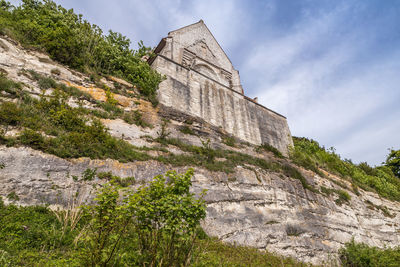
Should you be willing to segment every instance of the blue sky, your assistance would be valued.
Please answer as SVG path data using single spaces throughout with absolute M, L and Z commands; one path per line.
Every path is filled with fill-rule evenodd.
M 107 31 L 111 29 L 127 36 L 135 43 L 142 39 L 147 46 L 154 46 L 170 31 L 203 19 L 240 73 L 245 94 L 251 97 L 258 96 L 260 103 L 287 116 L 292 135 L 313 138 L 327 147 L 334 146 L 339 154 L 356 162 L 366 161 L 372 165 L 379 164 L 384 160 L 390 147 L 400 150 L 400 1 L 392 0 L 379 1 L 325 0 L 219 1 L 203 0 L 199 1 L 167 0 L 146 1 L 132 0 L 107 1 L 103 0 L 56 0 L 59 4 L 83 14 L 86 19 Z

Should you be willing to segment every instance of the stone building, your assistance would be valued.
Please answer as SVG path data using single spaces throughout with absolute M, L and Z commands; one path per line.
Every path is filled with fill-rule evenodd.
M 158 95 L 159 101 L 162 106 L 172 108 L 183 113 L 200 118 L 214 126 L 222 128 L 231 135 L 253 144 L 270 144 L 286 154 L 289 146 L 293 144 L 289 128 L 285 117 L 259 104 L 256 99 L 252 99 L 244 95 L 244 91 L 241 84 L 238 70 L 233 67 L 232 63 L 205 24 L 201 19 L 196 23 L 170 32 L 167 37 L 163 38 L 155 49 L 156 56 L 148 61 L 152 67 L 168 78 L 160 84 Z

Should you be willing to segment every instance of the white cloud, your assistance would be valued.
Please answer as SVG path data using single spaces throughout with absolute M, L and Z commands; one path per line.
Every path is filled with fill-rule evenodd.
M 389 119 L 373 116 L 377 111 L 384 114 L 393 98 L 400 99 L 400 92 L 394 89 L 400 82 L 398 75 L 400 68 L 399 64 L 400 54 L 393 53 L 386 57 L 376 57 L 372 55 L 362 58 L 374 37 L 363 31 L 343 31 L 339 34 L 336 33 L 347 26 L 346 17 L 350 9 L 346 5 L 314 17 L 304 17 L 293 30 L 271 40 L 264 39 L 254 51 L 241 70 L 246 73 L 246 78 L 253 78 L 251 94 L 258 95 L 261 103 L 287 116 L 293 135 L 312 137 L 328 147 L 335 146 L 341 154 L 356 161 L 368 161 L 373 164 L 382 162 L 387 147 L 396 145 L 393 131 L 400 128 L 394 117 Z M 361 59 L 366 63 L 360 64 Z

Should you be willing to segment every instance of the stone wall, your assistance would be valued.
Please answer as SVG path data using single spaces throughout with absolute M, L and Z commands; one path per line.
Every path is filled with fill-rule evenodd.
M 159 55 L 151 65 L 168 78 L 159 85 L 159 100 L 162 105 L 175 108 L 182 112 L 199 117 L 213 125 L 220 127 L 229 133 L 243 140 L 253 144 L 259 144 L 266 143 L 275 147 L 286 154 L 289 146 L 292 145 L 291 135 L 287 123 L 286 118 L 248 99 L 243 95 L 224 86 L 206 77 L 200 73 L 178 64 Z

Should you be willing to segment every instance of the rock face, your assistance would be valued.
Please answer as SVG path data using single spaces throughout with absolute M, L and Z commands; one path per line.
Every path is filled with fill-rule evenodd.
M 204 23 L 204 21 L 199 22 L 171 32 L 160 43 L 156 49 L 157 57 L 150 60 L 151 66 L 161 73 L 166 75 L 167 79 L 160 84 L 159 91 L 159 99 L 161 104 L 202 119 L 215 126 L 220 127 L 236 137 L 253 144 L 270 144 L 286 154 L 289 146 L 293 145 L 289 128 L 285 117 L 259 104 L 254 100 L 245 96 L 240 82 L 239 72 L 235 70 L 231 62 Z
M 206 188 L 207 216 L 202 226 L 208 234 L 219 237 L 222 241 L 251 246 L 276 252 L 282 255 L 295 257 L 301 260 L 316 263 L 326 262 L 336 257 L 337 250 L 353 237 L 357 241 L 380 247 L 387 245 L 400 245 L 398 217 L 400 212 L 399 204 L 378 198 L 376 194 L 361 191 L 361 197 L 351 193 L 352 200 L 348 203 L 338 207 L 333 197 L 327 197 L 304 190 L 299 181 L 271 172 L 260 170 L 250 170 L 238 166 L 232 174 L 212 172 L 196 167 L 192 190 L 197 194 Z M 97 160 L 83 159 L 65 160 L 27 148 L 12 148 L 0 147 L 0 158 L 5 167 L 0 172 L 0 195 L 4 196 L 13 191 L 19 198 L 18 203 L 25 205 L 48 204 L 67 206 L 78 193 L 80 199 L 89 199 L 93 192 L 92 185 L 102 183 L 102 179 L 86 182 L 74 180 L 74 176 L 80 177 L 83 171 L 88 168 L 97 168 L 98 172 L 109 171 L 122 177 L 135 177 L 137 185 L 171 169 L 173 167 L 154 161 L 125 163 L 123 164 L 113 160 Z M 307 178 L 314 186 L 323 185 L 330 188 L 339 187 L 335 184 L 303 170 Z M 367 205 L 366 200 L 378 205 L 385 205 L 391 216 L 386 218 L 382 212 Z M 188 168 L 174 168 L 180 173 Z
M 309 184 L 316 188 L 323 187 L 347 191 L 351 196 L 350 202 L 339 205 L 334 201 L 339 197 L 335 193 L 329 196 L 314 193 L 304 189 L 299 181 L 275 172 L 263 170 L 253 166 L 242 165 L 235 168 L 232 173 L 214 172 L 196 167 L 192 190 L 197 194 L 206 188 L 207 216 L 202 226 L 209 235 L 217 237 L 224 241 L 274 251 L 282 255 L 295 257 L 300 260 L 315 263 L 325 262 L 337 257 L 337 250 L 353 237 L 357 241 L 380 247 L 400 245 L 400 206 L 398 202 L 393 202 L 380 198 L 377 194 L 360 190 L 360 196 L 352 193 L 350 184 L 338 186 L 347 182 L 327 173 L 328 178 L 321 178 L 313 173 L 299 168 Z M 82 173 L 89 168 L 101 172 L 110 171 L 115 175 L 123 177 L 135 177 L 136 183 L 132 186 L 137 186 L 157 175 L 172 169 L 183 172 L 191 166 L 177 168 L 154 160 L 123 163 L 113 160 L 92 160 L 84 158 L 66 160 L 25 147 L 10 147 L 0 146 L 0 197 L 7 203 L 13 202 L 22 205 L 52 204 L 67 207 L 73 202 L 77 204 L 89 201 L 93 197 L 94 185 L 103 183 L 103 180 L 81 181 Z M 203 117 L 196 117 L 173 108 L 165 106 L 154 110 L 149 102 L 115 96 L 119 104 L 126 109 L 139 108 L 155 128 L 145 128 L 135 125 L 130 125 L 119 119 L 102 121 L 109 129 L 110 134 L 139 147 L 155 148 L 160 144 L 150 141 L 158 136 L 160 116 L 171 119 L 168 128 L 170 136 L 190 145 L 202 146 L 199 137 L 210 138 L 213 147 L 238 152 L 270 161 L 280 161 L 284 164 L 291 164 L 288 159 L 277 159 L 269 152 L 257 152 L 252 145 L 239 144 L 235 147 L 229 147 L 222 142 L 221 130 Z M 26 51 L 9 40 L 0 38 L 0 71 L 7 73 L 8 77 L 25 84 L 24 90 L 33 96 L 37 96 L 41 91 L 37 84 L 24 75 L 18 75 L 22 69 L 32 69 L 50 77 L 52 69 L 57 68 L 61 74 L 52 78 L 63 81 L 91 94 L 96 100 L 104 101 L 104 91 L 89 84 L 87 77 L 48 60 L 42 60 L 47 56 L 39 53 Z M 163 153 L 186 154 L 177 147 L 170 145 L 163 150 L 148 150 L 148 154 L 155 157 Z M 185 134 L 179 130 L 187 119 L 191 121 L 190 127 L 197 135 Z M 231 91 L 226 90 L 221 94 L 226 96 L 230 94 L 245 102 L 244 97 L 236 92 L 233 86 Z M 225 68 L 230 62 L 222 57 L 220 65 Z M 12 101 L 4 95 L 0 95 L 0 101 Z M 168 60 L 156 62 L 160 57 L 153 64 L 170 64 Z M 167 90 L 166 83 L 173 80 L 169 77 L 161 90 Z M 21 129 L 12 129 L 13 134 L 17 135 Z M 280 122 L 287 126 L 286 121 L 277 117 Z M 276 123 L 276 134 L 280 126 Z M 213 89 L 208 93 L 220 92 Z M 85 104 L 85 108 L 91 108 L 89 104 Z M 263 113 L 257 108 L 253 108 L 258 112 Z M 233 78 L 235 72 L 231 69 Z M 189 70 L 178 66 L 185 71 Z

